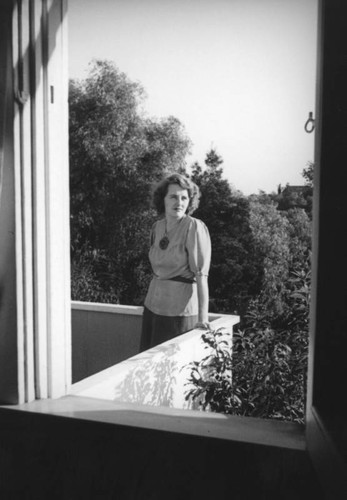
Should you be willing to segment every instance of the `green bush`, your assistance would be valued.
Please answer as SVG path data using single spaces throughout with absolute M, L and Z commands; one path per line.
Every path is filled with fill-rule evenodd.
M 292 271 L 287 284 L 287 308 L 281 316 L 271 315 L 262 305 L 261 300 L 255 300 L 251 305 L 242 328 L 234 333 L 232 349 L 226 348 L 225 333 L 219 330 L 205 332 L 201 337 L 209 350 L 208 355 L 199 362 L 193 362 L 188 365 L 191 369 L 186 399 L 192 401 L 194 407 L 202 410 L 237 415 L 279 419 L 304 423 L 305 413 L 308 340 L 308 319 L 310 292 L 310 271 Z

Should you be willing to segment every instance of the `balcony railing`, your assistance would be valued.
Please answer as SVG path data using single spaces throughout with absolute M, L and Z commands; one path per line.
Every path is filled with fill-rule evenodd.
M 139 352 L 143 307 L 115 305 L 72 301 L 72 382 L 74 383 L 107 368 L 132 356 Z
M 201 340 L 202 330 L 196 329 L 139 354 L 142 313 L 142 307 L 96 304 L 72 302 L 72 340 L 73 380 L 74 384 L 72 392 L 76 395 L 108 400 L 154 406 L 166 406 L 185 410 L 192 406 L 185 399 L 186 386 L 189 374 L 189 362 L 200 361 L 207 353 L 205 344 Z M 222 328 L 232 349 L 233 326 L 239 322 L 239 316 L 211 314 L 209 319 L 212 329 Z

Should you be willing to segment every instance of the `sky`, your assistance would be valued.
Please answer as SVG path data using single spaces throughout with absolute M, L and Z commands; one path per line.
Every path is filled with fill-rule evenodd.
M 228 179 L 232 186 L 245 194 L 276 191 L 279 184 L 301 185 L 305 183 L 301 173 L 309 161 L 314 161 L 314 134 L 305 133 L 304 126 L 310 112 L 315 113 L 316 50 L 317 24 L 317 0 L 69 0 L 69 78 L 85 78 L 88 73 L 88 64 L 94 58 L 111 60 L 132 80 L 141 83 L 146 92 L 145 110 L 149 117 L 158 118 L 173 115 L 181 121 L 193 145 L 191 154 L 187 158 L 188 167 L 197 160 L 203 167 L 206 154 L 212 146 L 223 159 L 224 177 Z

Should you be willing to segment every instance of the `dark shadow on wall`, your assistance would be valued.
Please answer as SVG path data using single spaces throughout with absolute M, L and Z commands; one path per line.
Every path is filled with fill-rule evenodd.
M 15 187 L 14 166 L 13 107 L 12 48 L 12 17 L 13 1 L 2 2 L 0 9 L 0 134 L 0 395 L 0 403 L 16 403 L 18 399 L 17 388 L 17 307 L 16 284 L 16 257 L 15 222 Z

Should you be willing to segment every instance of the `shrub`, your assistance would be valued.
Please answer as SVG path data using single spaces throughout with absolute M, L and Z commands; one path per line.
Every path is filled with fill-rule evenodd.
M 209 350 L 208 355 L 199 362 L 193 362 L 189 364 L 191 370 L 186 398 L 191 400 L 196 407 L 202 410 L 237 415 L 279 419 L 303 423 L 305 414 L 308 338 L 308 317 L 310 293 L 310 271 L 301 270 L 292 272 L 287 284 L 287 307 L 280 317 L 269 314 L 259 299 L 253 301 L 246 317 L 243 329 L 234 332 L 232 349 L 228 348 L 223 334 L 220 330 L 204 332 L 202 339 Z

